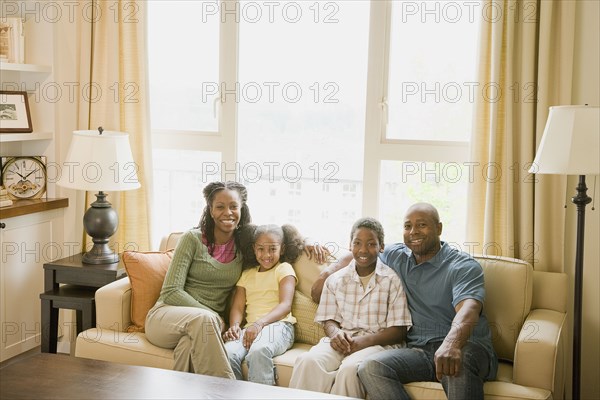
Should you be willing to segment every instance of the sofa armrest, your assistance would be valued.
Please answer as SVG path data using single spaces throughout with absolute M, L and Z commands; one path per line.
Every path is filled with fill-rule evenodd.
M 562 392 L 564 384 L 564 350 L 563 327 L 566 320 L 566 313 L 545 309 L 537 309 L 530 312 L 523 325 L 516 344 L 513 371 L 513 379 L 514 383 L 525 386 L 541 388 L 552 391 L 555 397 Z
M 129 278 L 125 277 L 102 287 L 96 291 L 95 297 L 96 307 L 96 319 L 97 327 L 117 331 L 125 331 L 131 324 L 131 287 Z

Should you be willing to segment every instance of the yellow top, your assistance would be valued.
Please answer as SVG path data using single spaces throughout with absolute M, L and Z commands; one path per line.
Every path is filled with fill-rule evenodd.
M 279 264 L 268 270 L 263 272 L 259 272 L 259 266 L 244 270 L 236 286 L 244 287 L 246 292 L 246 314 L 247 326 L 253 323 L 271 311 L 279 302 L 279 282 L 285 277 L 291 275 L 297 280 L 295 272 L 291 264 L 285 262 Z M 296 320 L 290 313 L 280 320 L 294 324 Z

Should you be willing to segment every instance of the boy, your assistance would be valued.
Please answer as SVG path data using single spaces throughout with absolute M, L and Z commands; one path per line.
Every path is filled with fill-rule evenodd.
M 382 225 L 374 218 L 361 218 L 352 226 L 350 249 L 354 257 L 349 265 L 328 277 L 325 283 L 316 315 L 314 321 L 323 323 L 327 336 L 296 360 L 290 383 L 290 387 L 360 398 L 365 398 L 365 391 L 357 376 L 358 364 L 369 355 L 386 349 L 400 347 L 406 337 L 407 330 L 412 324 L 402 283 L 396 273 L 377 258 L 384 248 L 384 234 Z

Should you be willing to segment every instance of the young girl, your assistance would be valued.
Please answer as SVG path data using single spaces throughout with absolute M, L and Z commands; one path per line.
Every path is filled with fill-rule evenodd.
M 242 380 L 242 362 L 246 359 L 249 372 L 249 381 L 270 385 L 274 385 L 276 380 L 273 361 L 273 357 L 282 354 L 294 344 L 294 324 L 296 320 L 290 313 L 295 290 L 296 276 L 291 264 L 298 258 L 303 248 L 303 242 L 297 230 L 291 226 L 262 225 L 256 228 L 253 233 L 252 253 L 244 255 L 244 264 L 251 266 L 244 270 L 236 286 L 230 314 L 230 327 L 223 335 L 230 364 L 237 379 Z M 246 320 L 243 330 L 241 323 Z

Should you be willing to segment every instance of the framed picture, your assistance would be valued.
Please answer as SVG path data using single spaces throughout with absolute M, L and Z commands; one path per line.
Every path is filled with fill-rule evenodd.
M 24 54 L 25 50 L 24 41 L 24 35 L 23 22 L 21 18 L 0 18 L 0 62 L 17 63 L 24 63 Z
M 0 61 L 12 63 L 21 63 L 25 62 L 25 38 L 23 26 L 23 20 L 20 18 L 0 18 Z
M 33 130 L 31 119 L 27 93 L 19 91 L 0 91 L 0 133 L 31 133 Z

